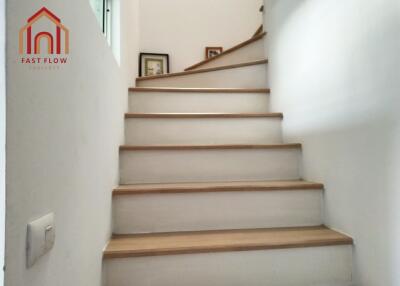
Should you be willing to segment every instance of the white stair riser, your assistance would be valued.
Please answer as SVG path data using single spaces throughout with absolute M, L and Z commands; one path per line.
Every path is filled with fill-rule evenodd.
M 329 246 L 323 247 L 269 250 L 196 254 L 129 258 L 106 260 L 106 286 L 202 286 L 207 285 L 230 286 L 335 286 L 348 285 L 351 281 L 352 258 L 351 246 Z
M 269 95 L 265 93 L 204 93 L 194 92 L 190 93 L 182 92 L 131 92 L 129 98 L 129 112 L 158 113 L 261 113 L 269 111 Z
M 262 228 L 308 226 L 322 225 L 321 214 L 322 191 L 314 190 L 289 191 L 218 192 L 179 194 L 150 194 L 117 196 L 113 198 L 114 222 L 114 234 L 121 234 L 164 232 L 234 229 Z
M 120 175 L 122 184 L 149 183 L 199 182 L 232 181 L 243 181 L 299 179 L 299 161 L 301 153 L 300 149 L 235 149 L 231 150 L 227 149 L 219 150 L 177 150 L 173 151 L 169 150 L 121 151 L 120 157 Z
M 168 77 L 159 79 L 145 80 L 138 81 L 137 84 L 140 87 L 178 87 L 201 88 L 227 88 L 225 87 L 234 88 L 268 88 L 267 77 L 267 64 L 258 64 L 260 65 L 255 65 L 209 72 L 191 74 L 183 76 Z
M 196 68 L 192 69 L 193 70 L 223 66 L 234 64 L 238 64 L 242 63 L 256 61 L 265 58 L 264 39 L 259 40 L 241 48 L 232 52 L 217 58 L 211 61 Z
M 185 144 L 275 144 L 282 143 L 281 122 L 282 124 L 282 118 L 183 118 L 179 119 L 153 118 L 131 118 L 125 120 L 125 136 L 126 144 L 130 145 Z

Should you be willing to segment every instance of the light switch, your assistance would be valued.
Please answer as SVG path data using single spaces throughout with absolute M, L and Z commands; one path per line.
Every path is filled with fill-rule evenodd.
M 51 250 L 54 244 L 55 240 L 55 236 L 54 213 L 49 214 L 29 223 L 27 230 L 27 267 L 33 266 L 38 259 Z

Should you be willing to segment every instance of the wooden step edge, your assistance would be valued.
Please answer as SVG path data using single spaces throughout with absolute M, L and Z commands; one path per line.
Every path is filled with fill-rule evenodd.
M 259 35 L 263 32 L 263 25 L 262 23 L 253 35 L 253 37 L 257 37 Z
M 207 118 L 276 118 L 283 119 L 283 113 L 126 113 L 125 116 L 126 119 L 143 118 L 153 118 L 176 119 L 181 119 L 200 118 L 198 119 Z
M 186 68 L 185 71 L 193 70 L 193 69 L 201 66 L 207 63 L 211 62 L 235 51 L 261 39 L 268 33 L 264 32 L 261 32 L 257 29 L 258 33 L 256 34 L 251 38 L 234 46 L 235 47 L 230 48 L 215 56 L 211 58 L 207 59 L 206 59 Z M 261 24 L 261 28 L 262 30 L 262 26 Z
M 299 143 L 292 143 L 290 144 L 268 144 L 270 145 L 256 144 L 252 145 L 248 144 L 221 145 L 126 145 L 120 146 L 120 151 L 130 151 L 163 150 L 169 151 L 177 150 L 175 151 L 192 150 L 215 150 L 246 149 L 301 149 L 302 145 Z
M 230 69 L 234 69 L 244 67 L 256 65 L 259 65 L 268 63 L 268 59 L 264 59 L 262 60 L 247 62 L 238 64 L 228 65 L 217 67 L 201 69 L 197 70 L 193 70 L 181 72 L 165 74 L 152 76 L 140 77 L 137 78 L 136 81 L 141 81 L 157 79 L 167 78 L 171 77 L 184 76 L 192 74 L 201 73 L 211 72 Z
M 186 254 L 209 253 L 264 250 L 304 248 L 330 246 L 349 245 L 353 245 L 353 239 L 343 234 L 329 229 L 324 226 L 316 227 L 299 227 L 293 228 L 259 229 L 229 230 L 171 233 L 128 235 L 114 236 L 106 248 L 103 253 L 103 258 L 108 259 L 152 256 L 177 255 Z M 142 242 L 143 247 L 139 247 Z
M 264 93 L 268 94 L 270 93 L 270 89 L 262 88 L 248 89 L 250 88 L 173 88 L 141 87 L 133 87 L 128 89 L 131 92 L 166 92 L 166 93 L 170 92 L 193 93 Z
M 250 233 L 257 231 L 267 231 L 271 232 L 278 231 L 296 231 L 303 230 L 301 231 L 312 230 L 331 230 L 326 225 L 322 224 L 320 225 L 306 226 L 284 227 L 259 228 L 228 229 L 218 230 L 219 229 L 207 230 L 183 231 L 161 232 L 150 233 L 120 234 L 112 233 L 111 239 L 117 240 L 120 239 L 143 237 L 144 238 L 148 237 L 151 238 L 155 236 L 160 237 L 182 236 L 191 235 L 196 235 L 219 234 L 223 233 L 227 234 L 239 232 L 243 234 Z M 331 231 L 340 233 L 335 230 Z
M 258 192 L 281 191 L 294 191 L 311 190 L 320 191 L 324 189 L 324 184 L 319 183 L 300 181 L 291 181 L 285 182 L 279 181 L 281 182 L 265 182 L 265 185 L 260 182 L 239 182 L 228 184 L 230 183 L 203 184 L 205 183 L 191 184 L 161 184 L 129 185 L 121 185 L 113 190 L 113 196 L 135 195 L 146 194 L 161 194 L 184 193 L 199 193 L 222 192 Z

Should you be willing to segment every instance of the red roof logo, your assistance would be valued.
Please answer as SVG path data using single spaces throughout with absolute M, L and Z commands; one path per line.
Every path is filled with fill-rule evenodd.
M 27 20 L 27 24 L 20 29 L 19 34 L 19 53 L 22 54 L 26 53 L 29 54 L 39 54 L 42 52 L 41 45 L 43 43 L 42 39 L 45 39 L 45 43 L 47 43 L 47 53 L 50 54 L 62 54 L 60 53 L 69 54 L 69 31 L 61 22 L 60 18 L 53 13 L 49 10 L 47 8 L 43 7 L 33 15 Z M 38 20 L 42 19 L 44 17 L 51 21 L 54 25 L 55 29 L 52 31 L 40 31 L 33 32 L 34 24 L 38 22 Z M 24 41 L 25 38 L 26 44 Z

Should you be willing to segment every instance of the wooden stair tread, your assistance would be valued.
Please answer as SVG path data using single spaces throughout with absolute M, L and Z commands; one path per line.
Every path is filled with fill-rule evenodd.
M 191 66 L 185 69 L 185 71 L 188 71 L 193 69 L 210 62 L 220 58 L 235 51 L 252 43 L 263 38 L 266 34 L 266 32 L 261 32 L 263 27 L 261 24 L 261 31 L 258 29 L 256 33 L 253 37 L 243 42 L 238 44 L 233 47 L 228 49 L 217 55 L 211 58 L 207 59 L 206 59 Z
M 212 192 L 226 192 L 249 191 L 266 191 L 289 190 L 321 190 L 324 188 L 323 184 L 304 181 L 246 181 L 244 182 L 223 182 L 201 183 L 179 183 L 157 184 L 146 184 L 122 185 L 114 189 L 113 194 L 114 196 L 123 195 L 147 194 L 168 193 L 179 193 Z
M 168 255 L 195 253 L 260 250 L 295 248 L 341 245 L 351 245 L 353 240 L 349 237 L 329 229 L 324 226 L 317 227 L 305 227 L 270 229 L 257 229 L 235 230 L 211 231 L 145 234 L 114 236 L 104 251 L 104 258 L 119 258 L 145 256 Z
M 238 64 L 228 65 L 218 67 L 206 68 L 197 70 L 193 70 L 181 72 L 158 75 L 151 76 L 139 77 L 135 80 L 139 81 L 142 81 L 155 79 L 159 79 L 172 77 L 189 75 L 192 74 L 210 72 L 222 70 L 239 68 L 248 66 L 265 64 L 269 62 L 266 58 L 261 60 L 248 62 Z
M 173 92 L 196 93 L 270 93 L 270 89 L 262 88 L 256 88 L 252 89 L 248 88 L 182 88 L 154 87 L 133 87 L 128 89 L 130 90 L 128 91 L 135 92 Z
M 173 118 L 230 118 L 283 118 L 283 113 L 126 113 L 124 118 L 166 118 L 164 119 Z
M 246 144 L 222 145 L 126 145 L 120 146 L 120 151 L 127 151 L 150 150 L 201 150 L 224 149 L 301 149 L 301 143 L 292 143 L 290 144 L 268 144 L 270 145 L 262 144 L 252 144 L 254 145 Z
M 259 27 L 253 35 L 253 37 L 256 37 L 262 33 L 263 33 L 263 24 L 259 26 Z

